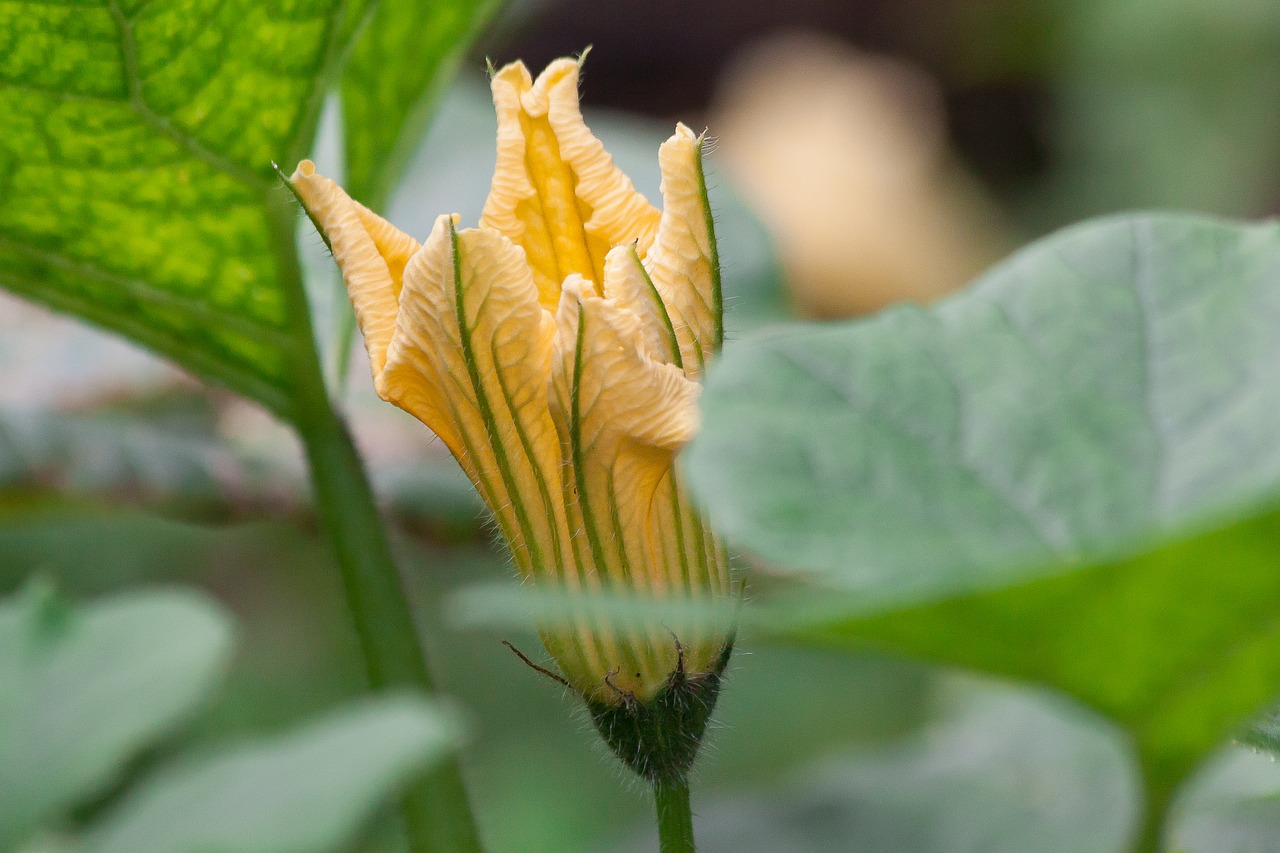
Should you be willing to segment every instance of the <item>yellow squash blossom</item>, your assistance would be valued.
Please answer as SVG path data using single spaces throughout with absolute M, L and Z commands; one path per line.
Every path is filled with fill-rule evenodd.
M 718 261 L 702 166 L 703 140 L 682 124 L 660 148 L 662 212 L 639 194 L 583 122 L 578 103 L 579 61 L 561 58 L 534 80 L 519 61 L 494 72 L 491 83 L 498 119 L 497 163 L 479 228 L 458 230 L 456 216 L 441 216 L 422 245 L 361 205 L 304 160 L 290 181 L 327 238 L 353 301 L 380 396 L 418 417 L 446 443 L 488 504 L 524 577 L 559 582 L 570 590 L 630 592 L 661 599 L 726 597 L 731 594 L 725 550 L 690 506 L 672 461 L 697 430 L 698 378 L 722 339 Z M 579 611 L 571 629 L 546 630 L 544 640 L 568 683 L 596 707 L 644 705 L 675 684 L 719 679 L 729 643 L 724 636 L 677 636 L 659 623 L 622 630 Z

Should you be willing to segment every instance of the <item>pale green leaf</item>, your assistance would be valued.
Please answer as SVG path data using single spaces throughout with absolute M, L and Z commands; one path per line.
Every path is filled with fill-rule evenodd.
M 322 853 L 343 849 L 369 817 L 397 788 L 444 757 L 458 737 L 453 720 L 427 701 L 408 696 L 367 700 L 294 732 L 255 744 L 239 746 L 219 756 L 156 773 L 130 793 L 118 809 L 104 818 L 86 839 L 80 853 Z
M 1268 853 L 1276 848 L 1280 833 L 1280 770 L 1273 757 L 1237 748 L 1226 750 L 1188 785 L 1184 796 L 1180 797 L 1170 835 L 1169 849 L 1177 853 Z
M 698 797 L 698 848 L 701 853 L 737 853 L 741 851 L 785 851 L 789 853 L 1088 853 L 1122 853 L 1139 800 L 1124 744 L 1079 708 L 1025 691 L 970 689 L 952 694 L 944 711 L 924 729 L 891 743 L 832 753 L 766 788 L 754 787 L 728 798 L 707 792 Z M 614 852 L 654 850 L 654 839 L 647 838 Z
M 71 607 L 38 582 L 16 597 L 0 602 L 0 792 L 0 848 L 8 849 L 30 831 L 108 785 L 131 756 L 169 730 L 203 700 L 224 672 L 231 646 L 231 626 L 226 616 L 203 598 L 184 592 L 126 593 L 81 607 Z
M 931 308 L 899 308 L 860 323 L 790 330 L 731 347 L 710 377 L 704 401 L 705 428 L 686 460 L 694 487 L 728 537 L 768 563 L 804 571 L 849 593 L 796 608 L 815 641 L 877 645 L 1063 688 L 1127 727 L 1143 760 L 1155 825 L 1174 787 L 1204 754 L 1280 690 L 1280 575 L 1275 570 L 1280 517 L 1268 513 L 1280 496 L 1280 372 L 1280 236 L 1275 225 L 1239 226 L 1189 216 L 1129 216 L 1076 227 L 1032 246 L 979 280 L 969 291 Z
M 1158 537 L 1206 526 L 1268 506 L 1280 497 L 1280 443 L 1274 426 L 1280 395 L 1280 233 L 1274 225 L 1240 227 L 1192 217 L 1136 216 L 1076 227 L 1030 247 L 979 280 L 971 289 L 932 308 L 899 307 L 862 323 L 791 327 L 731 346 L 710 376 L 702 403 L 707 426 L 683 457 L 692 480 L 722 532 L 767 563 L 812 573 L 874 599 L 922 599 L 1025 577 L 1024 568 L 1121 554 Z

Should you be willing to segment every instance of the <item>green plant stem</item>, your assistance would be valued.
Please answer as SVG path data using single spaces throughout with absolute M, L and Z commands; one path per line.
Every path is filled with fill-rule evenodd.
M 431 692 L 432 685 L 413 621 L 361 461 L 342 422 L 330 410 L 327 418 L 319 413 L 317 422 L 307 424 L 303 438 L 312 475 L 317 510 L 330 537 L 342 575 L 345 592 L 360 640 L 370 684 L 376 688 L 403 686 Z M 450 763 L 403 793 L 402 808 L 413 853 L 472 853 L 481 849 L 457 764 Z
M 293 322 L 306 333 L 307 349 L 298 354 L 294 372 L 297 384 L 291 418 L 302 440 L 310 470 L 317 513 L 332 546 L 365 662 L 369 683 L 374 690 L 399 687 L 433 692 L 433 686 L 410 608 L 363 465 L 346 426 L 334 410 L 326 392 L 316 351 L 294 241 L 296 210 L 284 189 L 268 198 L 277 260 L 287 293 L 291 291 Z M 482 849 L 458 765 L 451 761 L 402 791 L 401 808 L 411 853 L 479 853 Z
M 1163 848 L 1162 841 L 1165 810 L 1152 808 L 1149 803 L 1144 813 L 1141 826 L 1133 847 L 1134 853 L 1159 853 Z
M 674 779 L 654 782 L 654 792 L 658 823 L 661 853 L 694 853 L 695 849 L 689 788 L 687 777 L 682 775 Z
M 1143 778 L 1144 800 L 1140 820 L 1132 845 L 1133 853 L 1162 853 L 1165 833 L 1165 827 L 1176 797 L 1178 771 L 1168 769 L 1167 762 L 1162 762 L 1159 754 L 1149 753 L 1142 756 L 1140 763 L 1144 769 Z

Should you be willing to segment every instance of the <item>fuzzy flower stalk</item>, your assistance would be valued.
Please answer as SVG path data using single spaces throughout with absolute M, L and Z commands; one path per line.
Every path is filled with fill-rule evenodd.
M 726 551 L 687 498 L 673 459 L 696 433 L 699 377 L 722 343 L 720 272 L 702 164 L 704 140 L 682 125 L 660 148 L 662 211 L 658 210 L 633 187 L 583 121 L 578 102 L 579 60 L 561 58 L 534 80 L 522 62 L 511 63 L 491 75 L 499 131 L 495 174 L 478 228 L 459 229 L 457 216 L 441 215 L 423 244 L 356 202 L 304 160 L 290 181 L 331 247 L 355 307 L 379 396 L 418 417 L 448 446 L 488 505 L 523 578 L 554 586 L 582 604 L 567 623 L 544 629 L 544 642 L 566 683 L 586 701 L 605 740 L 633 770 L 654 782 L 685 776 L 698 747 L 732 643 L 721 629 L 685 629 L 678 635 L 658 621 L 618 624 L 591 613 L 588 593 L 620 593 L 666 601 L 727 599 L 732 596 Z

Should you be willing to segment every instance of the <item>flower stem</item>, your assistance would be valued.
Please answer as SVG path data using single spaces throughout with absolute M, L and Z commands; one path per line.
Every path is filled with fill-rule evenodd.
M 1155 808 L 1148 804 L 1132 848 L 1135 853 L 1159 853 L 1163 848 L 1163 810 Z
M 431 692 L 432 685 L 410 612 L 360 459 L 341 420 L 331 410 L 305 426 L 303 436 L 313 480 L 317 509 L 333 546 L 364 655 L 369 682 L 374 688 L 409 687 Z M 470 853 L 481 849 L 457 764 L 450 763 L 402 793 L 402 810 L 412 850 L 416 853 Z
M 674 778 L 654 782 L 654 791 L 658 822 L 661 853 L 695 853 L 695 849 L 689 788 L 687 776 L 680 775 Z
M 295 330 L 308 342 L 296 355 L 291 420 L 303 442 L 311 476 L 315 506 L 334 553 L 365 662 L 369 685 L 374 689 L 405 688 L 434 692 L 414 620 L 364 468 L 344 421 L 337 415 L 326 391 L 314 345 L 294 240 L 296 211 L 287 195 L 281 192 L 268 197 L 276 259 L 286 292 L 291 298 L 291 320 Z M 479 853 L 482 849 L 458 765 L 451 760 L 401 791 L 401 810 L 411 853 Z

